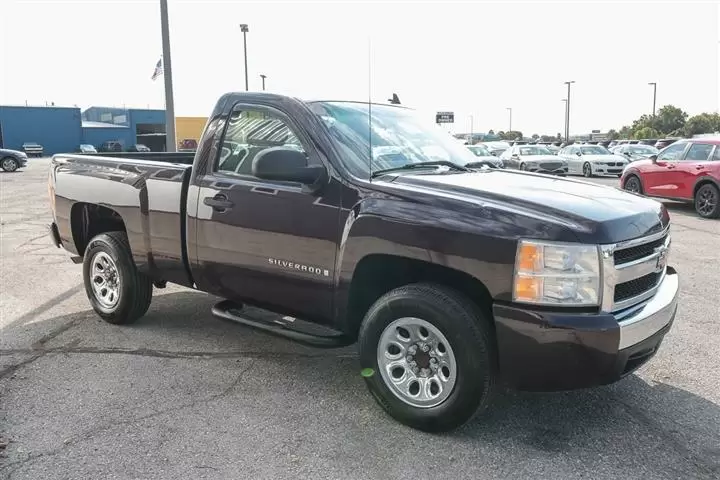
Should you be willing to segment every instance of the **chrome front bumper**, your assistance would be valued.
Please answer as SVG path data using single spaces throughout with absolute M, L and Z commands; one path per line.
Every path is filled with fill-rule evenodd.
M 651 337 L 669 325 L 674 319 L 677 309 L 679 289 L 679 275 L 669 266 L 668 270 L 653 296 L 647 301 L 629 309 L 623 313 L 623 318 L 619 322 L 620 332 L 619 351 L 637 344 Z

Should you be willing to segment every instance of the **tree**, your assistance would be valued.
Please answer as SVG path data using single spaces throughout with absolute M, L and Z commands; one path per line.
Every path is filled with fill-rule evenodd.
M 697 134 L 720 132 L 720 114 L 716 113 L 702 113 L 689 118 L 682 130 L 682 135 L 689 138 Z
M 607 139 L 612 141 L 617 139 L 620 138 L 620 134 L 616 130 L 612 129 L 608 131 L 607 135 Z
M 558 140 L 562 140 L 562 136 L 561 133 L 557 133 L 556 135 L 556 139 Z
M 666 105 L 659 109 L 656 116 L 653 120 L 650 126 L 654 127 L 660 133 L 668 135 L 679 131 L 684 127 L 687 120 L 688 114 L 682 110 L 672 105 Z
M 533 134 L 531 138 L 534 140 L 537 140 L 541 137 L 537 134 Z
M 661 136 L 660 132 L 649 126 L 645 126 L 633 132 L 633 137 L 636 139 L 655 139 Z
M 522 139 L 524 137 L 523 136 L 522 132 L 518 131 L 509 131 L 507 132 L 499 132 L 498 135 L 505 140 L 509 140 L 509 141 Z
M 493 135 L 495 134 L 493 130 L 492 129 L 488 131 L 488 135 Z

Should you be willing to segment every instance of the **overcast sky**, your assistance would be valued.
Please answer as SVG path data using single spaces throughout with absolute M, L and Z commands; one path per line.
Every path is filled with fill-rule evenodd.
M 244 89 L 243 44 L 238 24 L 247 22 L 250 90 L 261 90 L 260 73 L 267 75 L 267 90 L 312 99 L 346 99 L 384 101 L 396 91 L 402 102 L 429 114 L 441 110 L 455 111 L 455 131 L 469 131 L 471 114 L 474 118 L 474 131 L 508 130 L 508 106 L 513 108 L 513 127 L 527 135 L 563 132 L 565 81 L 573 80 L 571 134 L 618 128 L 652 109 L 652 82 L 658 82 L 657 105 L 675 104 L 691 114 L 718 110 L 720 101 L 720 9 L 717 2 L 541 2 L 467 3 L 434 2 L 354 3 L 337 1 L 325 3 L 169 0 L 174 93 L 177 116 L 207 116 L 219 94 Z M 0 104 L 19 104 L 94 105 L 163 108 L 163 77 L 154 82 L 149 79 L 162 52 L 158 0 L 0 0 Z

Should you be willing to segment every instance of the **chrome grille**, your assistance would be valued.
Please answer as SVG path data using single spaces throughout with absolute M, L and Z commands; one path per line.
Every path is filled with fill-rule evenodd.
M 654 295 L 666 272 L 667 258 L 671 241 L 668 227 L 662 232 L 641 238 L 615 244 L 601 246 L 603 269 L 603 275 L 602 310 L 608 312 L 618 312 L 638 304 L 648 299 Z

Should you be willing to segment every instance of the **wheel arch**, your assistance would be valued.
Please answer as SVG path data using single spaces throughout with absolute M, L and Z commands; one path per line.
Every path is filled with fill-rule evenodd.
M 693 188 L 693 199 L 701 187 L 707 184 L 711 184 L 715 186 L 720 191 L 720 182 L 714 178 L 710 176 L 703 176 L 696 179 L 695 184 Z
M 120 214 L 115 210 L 109 207 L 85 202 L 77 202 L 71 207 L 70 218 L 71 230 L 74 244 L 78 255 L 83 256 L 86 248 L 91 239 L 97 235 L 113 231 L 119 231 L 127 233 L 125 222 Z

